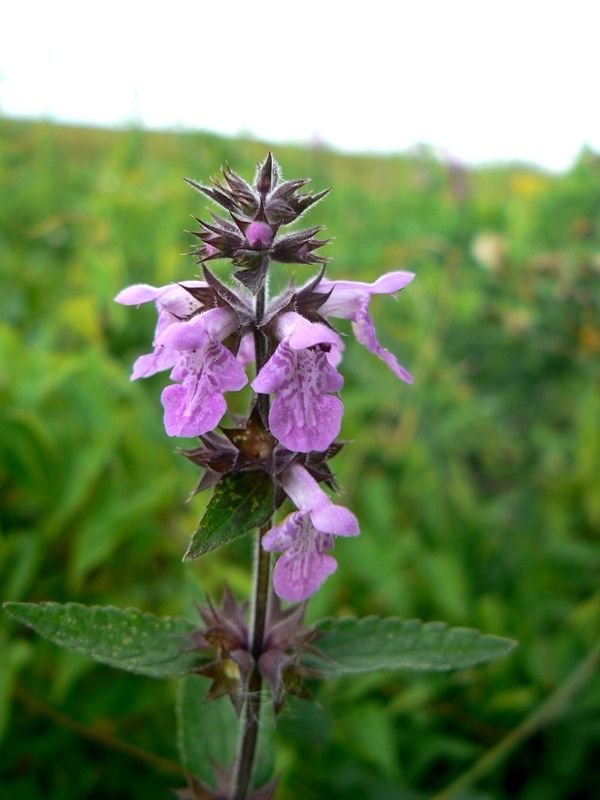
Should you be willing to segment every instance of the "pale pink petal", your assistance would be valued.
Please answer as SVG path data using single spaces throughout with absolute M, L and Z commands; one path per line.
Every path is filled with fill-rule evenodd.
M 337 367 L 341 363 L 342 359 L 342 352 L 336 347 L 332 347 L 327 353 L 327 360 L 333 367 Z
M 200 303 L 196 300 L 182 287 L 187 286 L 191 288 L 208 286 L 204 281 L 181 281 L 181 285 L 174 283 L 158 287 L 147 284 L 137 284 L 127 287 L 117 294 L 115 301 L 124 305 L 138 305 L 153 301 L 177 316 L 183 316 L 188 314 L 199 307 Z
M 322 323 L 315 323 L 311 322 L 301 315 L 295 312 L 287 312 L 278 316 L 275 323 L 275 331 L 280 340 L 286 340 L 292 349 L 303 349 L 319 344 L 330 344 L 342 350 L 344 346 L 340 336 L 330 328 Z
M 289 366 L 288 360 L 283 349 L 280 344 L 273 355 L 261 369 L 250 385 L 256 392 L 262 394 L 269 394 L 278 390 L 279 388 L 288 378 Z
M 335 558 L 316 549 L 308 550 L 300 556 L 286 552 L 278 559 L 273 572 L 273 584 L 275 592 L 280 598 L 288 602 L 299 602 L 307 599 L 317 591 L 328 577 L 337 570 L 337 563 Z
M 290 514 L 278 525 L 274 526 L 262 537 L 261 544 L 264 550 L 271 552 L 281 552 L 288 548 L 293 542 L 296 531 L 296 522 L 298 515 L 298 511 Z
M 315 507 L 310 513 L 311 520 L 314 525 L 319 531 L 326 532 L 340 536 L 354 536 L 359 534 L 359 527 L 357 519 L 353 513 L 343 506 L 332 503 L 327 497 L 328 502 L 322 504 Z
M 403 271 L 397 271 L 382 275 L 372 283 L 348 281 L 332 281 L 325 278 L 321 280 L 317 287 L 318 292 L 332 292 L 319 310 L 322 315 L 349 319 L 353 319 L 361 305 L 374 294 L 389 294 L 399 291 L 409 284 L 415 277 L 414 273 Z
M 212 430 L 220 421 L 227 409 L 225 399 L 219 392 L 211 391 L 209 386 L 199 380 L 195 385 L 173 384 L 166 387 L 161 394 L 161 399 L 164 409 L 164 424 L 167 435 L 177 437 L 195 437 Z
M 298 512 L 289 515 L 283 523 L 270 531 L 263 537 L 262 544 L 265 550 L 279 551 L 284 550 L 283 554 L 276 563 L 273 574 L 273 583 L 276 595 L 289 602 L 296 602 L 304 600 L 311 596 L 336 569 L 337 564 L 334 558 L 323 551 L 333 545 L 332 538 L 324 535 L 315 529 L 307 515 Z
M 224 308 L 215 308 L 207 311 L 202 314 L 205 323 L 206 329 L 211 338 L 221 340 L 221 341 L 238 329 L 239 322 L 235 314 L 230 309 Z
M 401 290 L 414 280 L 416 274 L 408 271 L 394 271 L 381 276 L 372 283 L 370 291 L 371 294 L 387 294 L 394 293 Z
M 196 315 L 184 322 L 176 322 L 171 324 L 158 335 L 156 340 L 157 344 L 179 350 L 190 350 L 201 349 L 209 338 L 219 340 L 225 338 L 234 331 L 238 324 L 235 314 L 227 309 L 215 308 Z
M 329 533 L 346 536 L 358 535 L 359 531 L 358 521 L 354 515 L 345 507 L 334 504 L 324 491 L 320 487 L 314 477 L 302 466 L 294 463 L 282 476 L 282 485 L 286 493 L 301 512 L 309 513 L 313 523 L 318 530 L 324 533 Z
M 180 318 L 188 316 L 200 308 L 200 303 L 180 285 L 174 283 L 160 287 L 156 287 L 146 284 L 139 284 L 128 287 L 118 294 L 115 300 L 126 305 L 138 305 L 146 302 L 155 301 L 158 314 L 158 318 L 153 341 L 154 348 L 153 352 L 139 357 L 134 364 L 130 380 L 147 377 L 174 366 L 178 357 L 177 352 L 159 341 L 167 328 L 178 323 Z M 207 286 L 203 281 L 185 281 L 184 285 L 190 287 Z
M 294 398 L 285 398 L 279 395 L 273 401 L 269 416 L 270 431 L 289 450 L 302 453 L 326 450 L 340 432 L 343 413 L 343 403 L 336 397 L 325 395 L 312 399 L 308 408 Z
M 179 355 L 177 351 L 162 347 L 157 347 L 153 353 L 146 354 L 138 357 L 134 363 L 130 378 L 132 381 L 141 378 L 149 377 L 159 372 L 173 367 Z
M 227 408 L 222 392 L 240 390 L 247 382 L 247 377 L 242 367 L 229 350 L 217 341 L 209 341 L 204 350 L 188 351 L 180 360 L 176 368 L 182 383 L 169 386 L 164 389 L 161 398 L 165 412 L 164 422 L 167 433 L 172 436 L 198 436 L 214 428 L 225 413 Z
M 200 314 L 185 322 L 175 322 L 169 325 L 158 335 L 156 341 L 157 345 L 174 349 L 178 351 L 185 351 L 202 349 L 208 340 L 208 335 L 204 318 L 206 314 Z
M 394 373 L 399 378 L 407 383 L 411 384 L 413 381 L 411 374 L 399 363 L 394 355 L 388 350 L 380 345 L 377 340 L 375 328 L 371 318 L 368 312 L 368 300 L 361 305 L 356 314 L 355 319 L 352 324 L 353 331 L 358 341 L 362 344 L 371 352 L 378 356 Z
M 169 312 L 177 320 L 181 320 L 189 316 L 201 307 L 201 303 L 188 292 L 184 287 L 194 288 L 207 287 L 206 283 L 202 281 L 182 281 L 181 284 L 172 284 L 163 288 L 163 292 L 157 301 L 157 306 Z
M 343 406 L 340 400 L 328 393 L 340 390 L 344 379 L 328 361 L 325 352 L 318 347 L 302 350 L 293 350 L 283 341 L 252 384 L 255 391 L 262 393 L 276 392 L 269 415 L 269 424 L 271 431 L 288 449 L 298 452 L 321 451 L 326 449 L 339 433 L 343 411 Z
M 114 299 L 118 303 L 125 305 L 138 305 L 156 300 L 166 287 L 157 287 L 147 284 L 136 284 L 125 288 L 118 293 Z
M 298 509 L 303 512 L 308 512 L 317 505 L 328 499 L 326 494 L 319 486 L 315 478 L 300 464 L 292 464 L 284 473 L 282 477 L 282 485 L 286 493 Z
M 415 278 L 415 273 L 404 271 L 395 271 L 383 274 L 372 283 L 365 282 L 322 279 L 317 286 L 317 290 L 320 291 L 333 289 L 335 291 L 354 291 L 363 294 L 389 294 L 399 291 L 407 286 Z

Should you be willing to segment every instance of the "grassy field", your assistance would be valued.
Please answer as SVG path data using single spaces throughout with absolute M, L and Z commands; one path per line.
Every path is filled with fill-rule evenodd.
M 600 158 L 585 152 L 569 174 L 553 177 L 525 167 L 466 170 L 437 161 L 425 150 L 408 157 L 350 157 L 321 149 L 275 148 L 286 177 L 312 176 L 315 189 L 331 185 L 335 191 L 305 219 L 328 227 L 331 277 L 366 280 L 393 268 L 413 269 L 418 277 L 397 302 L 382 296 L 371 306 L 383 341 L 415 375 L 414 387 L 402 386 L 385 367 L 348 338 L 343 436 L 352 441 L 336 461 L 345 501 L 359 516 L 363 535 L 336 547 L 339 569 L 311 604 L 311 615 L 385 614 L 447 621 L 519 639 L 520 645 L 508 658 L 479 669 L 444 675 L 385 674 L 315 687 L 316 704 L 293 703 L 283 716 L 277 739 L 277 762 L 284 775 L 278 799 L 447 800 L 567 800 L 600 797 L 599 753 L 600 513 L 599 378 Z M 159 396 L 165 375 L 132 385 L 127 378 L 132 358 L 147 350 L 153 326 L 153 309 L 122 309 L 111 299 L 128 282 L 163 283 L 195 275 L 186 229 L 205 204 L 180 178 L 208 179 L 225 160 L 248 177 L 267 148 L 259 143 L 206 135 L 100 131 L 0 120 L 0 380 L 1 598 L 132 605 L 157 613 L 186 613 L 203 590 L 218 594 L 224 578 L 241 596 L 249 591 L 249 542 L 241 540 L 190 565 L 179 562 L 186 541 L 206 503 L 204 496 L 184 502 L 197 477 L 163 432 Z M 172 685 L 121 674 L 59 650 L 2 619 L 0 674 L 0 793 L 15 800 L 160 799 L 181 782 L 159 758 L 176 760 Z M 272 287 L 283 287 L 293 270 L 277 265 Z M 296 267 L 298 280 L 311 273 Z M 139 749 L 124 752 L 122 741 Z

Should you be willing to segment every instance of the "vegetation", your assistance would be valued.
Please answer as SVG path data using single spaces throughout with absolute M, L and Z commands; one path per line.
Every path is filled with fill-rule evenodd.
M 362 535 L 335 548 L 340 568 L 310 603 L 310 615 L 395 615 L 473 627 L 520 640 L 520 648 L 489 666 L 442 675 L 391 674 L 332 680 L 318 687 L 318 705 L 297 701 L 278 728 L 276 760 L 286 770 L 278 798 L 350 798 L 354 800 L 481 799 L 557 800 L 600 796 L 593 754 L 599 740 L 600 496 L 599 388 L 600 158 L 585 152 L 568 175 L 551 176 L 523 167 L 469 170 L 442 163 L 425 150 L 408 157 L 357 157 L 287 146 L 274 148 L 286 176 L 312 175 L 316 190 L 332 184 L 334 191 L 306 221 L 319 217 L 332 235 L 330 276 L 370 280 L 388 269 L 410 269 L 418 276 L 399 304 L 383 296 L 371 305 L 382 340 L 416 376 L 408 389 L 348 337 L 343 437 L 354 442 L 335 460 L 345 501 L 360 518 Z M 266 151 L 262 144 L 201 134 L 100 131 L 0 120 L 0 271 L 0 484 L 2 512 L 0 575 L 2 599 L 135 606 L 150 613 L 194 616 L 193 600 L 219 591 L 224 577 L 238 594 L 248 595 L 248 540 L 242 538 L 187 565 L 178 560 L 207 503 L 204 496 L 185 502 L 198 476 L 163 433 L 158 395 L 164 376 L 133 384 L 127 380 L 132 359 L 148 349 L 153 310 L 127 311 L 111 301 L 119 289 L 132 282 L 165 283 L 195 274 L 185 231 L 205 204 L 180 178 L 205 178 L 224 160 L 247 176 Z M 2 615 L 0 672 L 1 794 L 20 800 L 98 798 L 164 798 L 178 784 L 172 683 L 123 674 L 40 640 Z M 274 289 L 287 275 L 275 266 Z M 298 266 L 298 281 L 312 273 Z

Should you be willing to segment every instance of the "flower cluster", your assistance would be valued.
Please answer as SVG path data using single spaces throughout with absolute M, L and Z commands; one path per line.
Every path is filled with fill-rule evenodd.
M 276 485 L 277 506 L 287 497 L 297 508 L 262 537 L 263 549 L 281 553 L 273 574 L 275 592 L 286 601 L 302 601 L 312 594 L 337 567 L 330 553 L 336 536 L 355 536 L 360 531 L 353 513 L 333 503 L 318 483 L 336 487 L 326 460 L 339 451 L 343 404 L 338 394 L 344 385 L 340 367 L 345 343 L 332 322 L 336 319 L 350 320 L 356 340 L 384 362 L 401 381 L 412 382 L 410 374 L 379 341 L 368 309 L 373 296 L 399 292 L 415 277 L 411 272 L 389 272 L 372 283 L 332 280 L 325 277 L 326 258 L 316 253 L 328 241 L 315 238 L 321 228 L 313 227 L 283 235 L 280 230 L 328 193 L 300 194 L 308 180 L 281 181 L 278 166 L 270 154 L 259 167 L 253 186 L 226 167 L 222 179 L 211 186 L 187 181 L 226 211 L 228 219 L 213 213 L 210 222 L 198 220 L 200 245 L 193 251 L 202 269 L 202 278 L 158 287 L 142 284 L 126 287 L 115 299 L 126 306 L 154 302 L 158 315 L 152 352 L 139 357 L 133 366 L 132 380 L 170 369 L 171 384 L 162 391 L 165 431 L 174 437 L 200 437 L 201 446 L 185 453 L 206 470 L 199 489 L 216 484 L 224 475 L 244 470 L 265 470 Z M 320 265 L 320 272 L 298 288 L 291 286 L 269 301 L 267 296 L 268 276 L 272 262 Z M 235 428 L 215 430 L 227 412 L 225 393 L 239 391 L 250 382 L 256 400 L 249 417 Z M 233 261 L 235 285 L 224 284 L 207 268 L 206 261 L 224 258 Z

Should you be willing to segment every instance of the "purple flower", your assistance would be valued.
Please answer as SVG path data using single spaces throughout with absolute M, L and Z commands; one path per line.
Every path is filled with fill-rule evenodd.
M 146 284 L 138 284 L 130 286 L 124 289 L 115 297 L 115 301 L 124 305 L 138 305 L 149 302 L 154 301 L 158 312 L 158 317 L 153 344 L 154 348 L 152 353 L 142 355 L 135 361 L 131 375 L 131 380 L 150 376 L 156 373 L 173 367 L 179 356 L 177 351 L 156 343 L 160 335 L 168 326 L 188 316 L 200 308 L 200 303 L 188 292 L 183 287 L 204 287 L 208 284 L 201 281 L 184 281 L 181 285 L 173 283 L 160 287 L 156 287 Z
M 279 315 L 275 321 L 275 332 L 280 342 L 273 355 L 260 371 L 252 383 L 253 389 L 259 393 L 276 393 L 269 414 L 269 426 L 271 431 L 285 447 L 295 452 L 324 451 L 339 433 L 343 411 L 343 403 L 331 394 L 342 389 L 343 379 L 335 367 L 343 344 L 339 335 L 322 323 L 312 323 L 296 312 L 288 312 Z
M 238 328 L 238 322 L 234 313 L 225 308 L 215 308 L 194 316 L 188 321 L 169 325 L 157 338 L 157 344 L 175 352 L 177 359 L 171 374 L 172 379 L 179 382 L 164 389 L 160 398 L 164 408 L 164 422 L 167 433 L 171 436 L 191 437 L 200 435 L 214 429 L 228 409 L 222 392 L 240 390 L 248 381 L 242 365 L 221 342 Z
M 337 568 L 337 561 L 325 551 L 334 547 L 334 536 L 358 536 L 359 530 L 357 519 L 348 509 L 333 503 L 306 469 L 298 464 L 293 464 L 282 476 L 282 486 L 299 511 L 292 513 L 279 525 L 274 527 L 263 536 L 262 545 L 265 550 L 284 553 L 277 561 L 273 574 L 273 583 L 276 594 L 286 601 L 295 602 L 304 600 L 314 593 Z
M 352 320 L 352 327 L 357 340 L 386 363 L 398 378 L 408 383 L 412 383 L 413 379 L 409 372 L 399 364 L 395 356 L 377 341 L 375 328 L 368 311 L 371 296 L 375 294 L 390 294 L 401 290 L 414 279 L 414 273 L 403 271 L 398 271 L 385 274 L 371 284 L 362 282 L 321 280 L 316 288 L 317 291 L 332 292 L 328 298 L 319 309 L 319 314 Z

